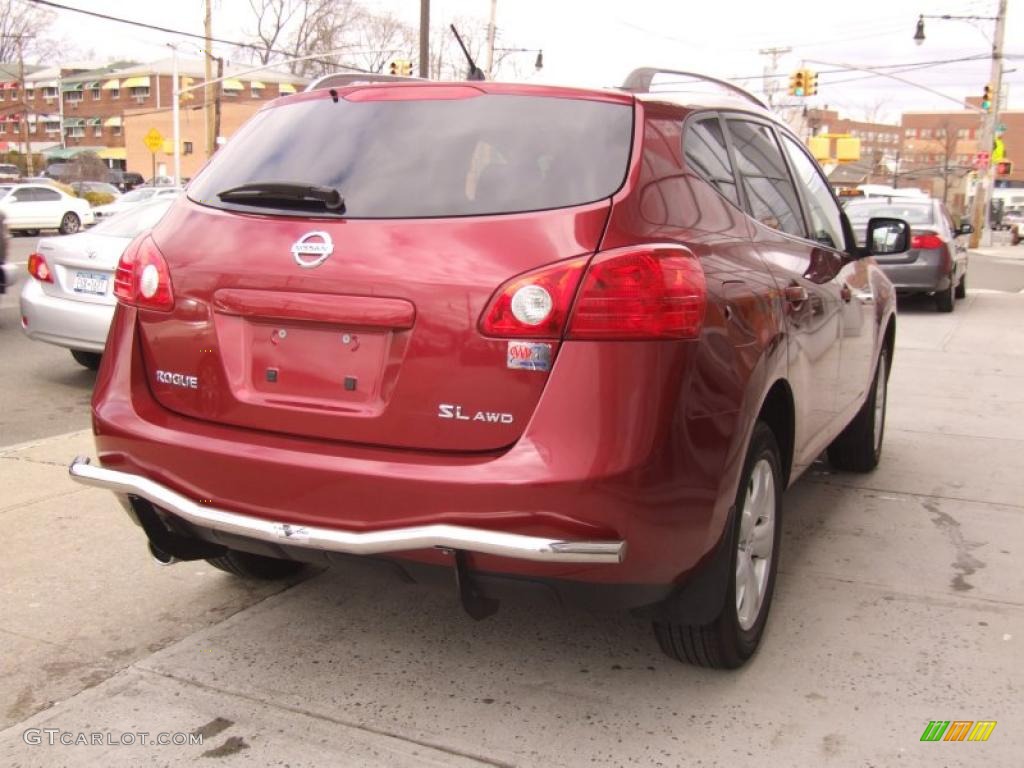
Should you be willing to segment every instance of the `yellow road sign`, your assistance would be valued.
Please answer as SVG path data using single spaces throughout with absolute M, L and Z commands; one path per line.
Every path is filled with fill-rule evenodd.
M 152 127 L 143 138 L 144 143 L 151 153 L 156 153 L 162 149 L 164 141 L 162 134 L 156 129 Z
M 991 154 L 991 158 L 992 162 L 997 163 L 1005 159 L 1005 146 L 1004 142 L 1001 138 L 997 137 L 994 140 L 993 150 Z

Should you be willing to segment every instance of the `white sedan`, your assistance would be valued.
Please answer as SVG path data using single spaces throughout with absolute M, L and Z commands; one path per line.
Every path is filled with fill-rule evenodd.
M 140 233 L 153 227 L 167 211 L 175 198 L 164 197 L 102 222 L 91 230 L 69 237 L 42 238 L 28 260 L 29 277 L 23 285 L 20 302 L 23 330 L 30 338 L 69 348 L 76 361 L 92 370 L 98 367 L 116 302 L 113 292 L 113 276 L 124 249 Z
M 172 199 L 178 196 L 182 191 L 181 187 L 168 186 L 163 187 L 139 187 L 121 196 L 114 202 L 96 207 L 93 212 L 98 220 L 102 220 L 119 213 L 122 213 L 150 200 L 163 199 Z
M 7 228 L 12 232 L 22 231 L 33 235 L 43 229 L 57 229 L 63 234 L 73 234 L 94 223 L 93 211 L 87 201 L 67 194 L 55 187 L 43 184 L 0 185 L 0 209 L 6 217 Z

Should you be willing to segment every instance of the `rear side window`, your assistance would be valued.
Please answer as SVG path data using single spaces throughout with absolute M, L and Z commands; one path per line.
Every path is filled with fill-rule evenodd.
M 720 122 L 717 118 L 708 118 L 689 124 L 684 141 L 684 152 L 688 166 L 712 184 L 728 199 L 734 204 L 739 206 L 735 180 Z
M 840 210 L 817 166 L 796 142 L 783 134 L 782 142 L 793 165 L 795 175 L 805 190 L 812 231 L 812 238 L 826 246 L 839 250 L 844 250 L 844 240 Z
M 334 101 L 325 94 L 323 98 L 269 108 L 254 116 L 189 187 L 188 197 L 202 204 L 242 211 L 296 212 L 269 200 L 247 205 L 221 202 L 217 193 L 254 182 L 282 181 L 337 188 L 345 199 L 345 218 L 413 218 L 508 213 L 579 205 L 611 196 L 622 184 L 626 175 L 632 139 L 633 111 L 630 105 L 571 99 L 491 94 L 459 99 Z M 331 212 L 303 209 L 304 213 L 325 216 Z
M 52 190 L 40 188 L 36 188 L 32 190 L 32 197 L 38 201 L 57 201 L 61 199 L 60 193 L 55 190 Z
M 792 235 L 807 237 L 796 192 L 780 149 L 771 130 L 763 124 L 737 120 L 728 120 L 728 125 L 751 216 L 765 225 Z

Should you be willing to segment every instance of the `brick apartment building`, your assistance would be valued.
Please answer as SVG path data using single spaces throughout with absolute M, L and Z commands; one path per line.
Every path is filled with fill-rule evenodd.
M 858 183 L 884 183 L 895 164 L 900 152 L 901 132 L 900 126 L 893 124 L 859 121 L 840 117 L 837 111 L 826 109 L 809 109 L 805 117 L 807 127 L 811 135 L 818 135 L 827 133 L 838 134 L 846 134 L 860 140 L 860 161 L 840 166 L 841 175 L 858 180 Z
M 169 125 L 172 107 L 173 60 L 169 58 L 145 64 L 120 62 L 103 67 L 67 66 L 56 68 L 34 68 L 25 75 L 24 95 L 17 79 L 12 79 L 12 67 L 5 65 L 0 76 L 7 78 L 0 83 L 0 148 L 22 149 L 23 121 L 27 123 L 32 151 L 41 152 L 48 161 L 67 159 L 82 151 L 94 151 L 112 167 L 126 168 L 150 175 L 149 155 L 142 142 L 145 131 L 134 136 L 126 126 L 128 116 L 150 115 L 160 123 L 164 111 Z M 281 95 L 295 92 L 303 87 L 303 80 L 286 73 L 271 71 L 245 74 L 242 67 L 226 67 L 221 87 L 222 112 L 232 114 L 231 121 L 222 120 L 223 129 L 236 127 L 264 103 Z M 182 116 L 203 105 L 204 64 L 203 60 L 178 58 L 179 89 L 201 86 L 181 95 L 180 103 Z M 192 143 L 193 150 L 205 158 L 205 132 L 201 141 Z M 129 161 L 137 149 L 146 152 L 144 163 Z M 173 134 L 169 129 L 165 135 L 169 140 Z

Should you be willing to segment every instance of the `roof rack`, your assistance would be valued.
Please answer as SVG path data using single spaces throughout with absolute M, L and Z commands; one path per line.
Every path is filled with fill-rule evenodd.
M 652 93 L 651 86 L 654 77 L 659 74 L 668 74 L 685 76 L 700 81 L 712 83 L 741 96 L 759 106 L 767 110 L 768 106 L 761 100 L 745 89 L 728 81 L 699 73 L 652 67 L 634 69 L 628 76 L 621 89 L 635 93 Z
M 322 76 L 309 84 L 304 90 L 308 92 L 317 89 L 383 82 L 423 82 L 423 78 L 372 73 L 335 73 Z

